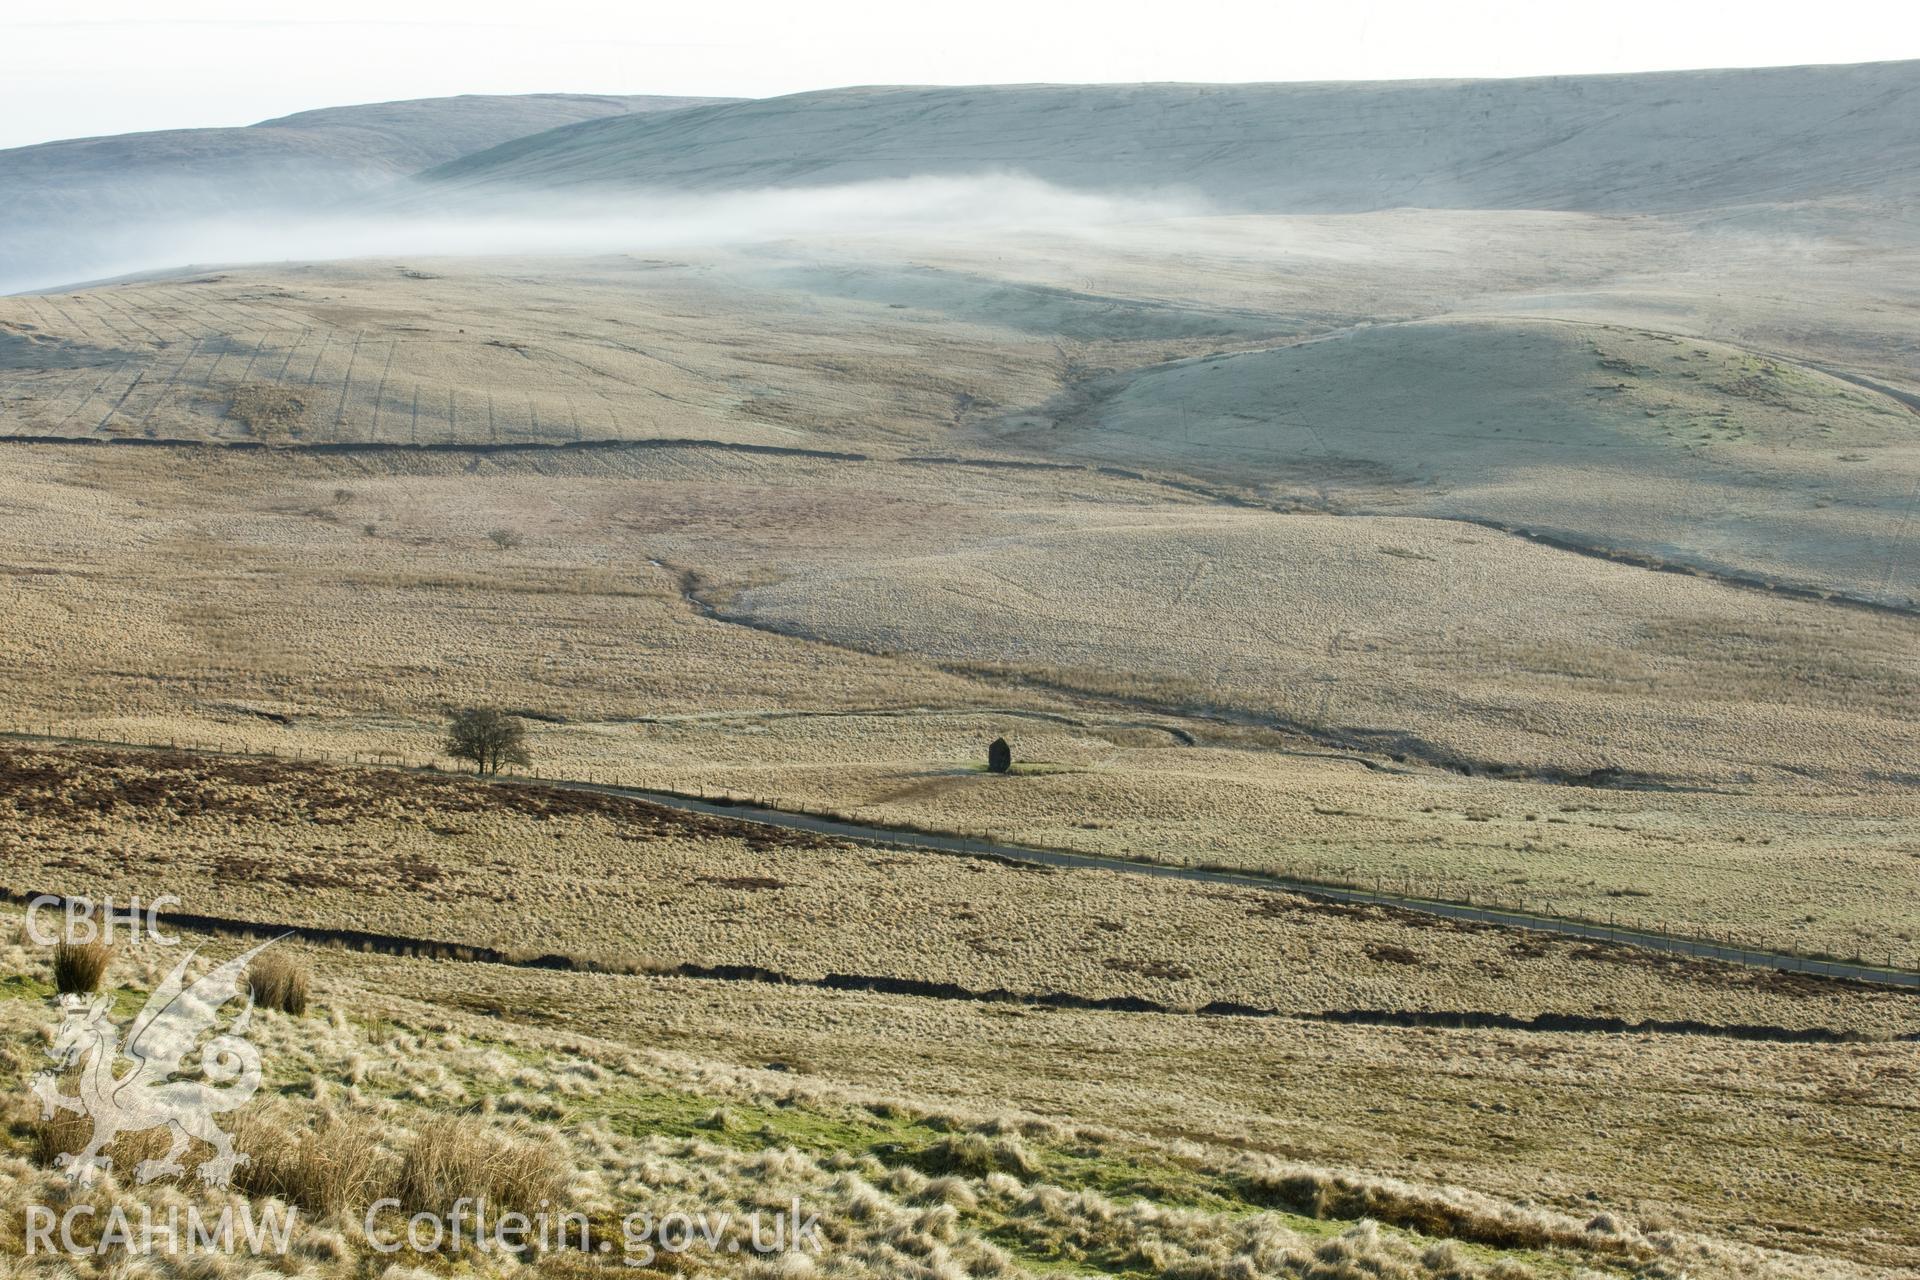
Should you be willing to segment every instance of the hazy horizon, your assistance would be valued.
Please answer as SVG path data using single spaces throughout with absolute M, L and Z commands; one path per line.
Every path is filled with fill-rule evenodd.
M 1857 2 L 1826 7 L 1826 22 L 1809 29 L 1798 6 L 1763 4 L 1730 30 L 1718 10 L 1641 2 L 1615 6 L 1603 27 L 1575 15 L 1498 2 L 1437 8 L 1391 0 L 1333 14 L 1307 6 L 1218 3 L 1191 9 L 1181 25 L 1080 3 L 1034 8 L 991 0 L 963 30 L 855 2 L 816 6 L 800 15 L 759 1 L 706 12 L 637 15 L 599 0 L 559 0 L 536 22 L 495 1 L 456 6 L 437 0 L 377 6 L 357 0 L 334 6 L 326 19 L 260 18 L 231 0 L 192 0 L 161 19 L 127 0 L 112 0 L 79 19 L 0 16 L 0 148 L 133 132 L 249 125 L 286 115 L 335 106 L 471 94 L 635 94 L 759 98 L 863 84 L 1204 83 L 1504 78 L 1897 61 L 1920 56 L 1920 15 Z

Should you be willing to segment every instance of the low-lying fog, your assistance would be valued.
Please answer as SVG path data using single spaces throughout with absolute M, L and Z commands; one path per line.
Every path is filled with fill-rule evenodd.
M 188 217 L 166 211 L 141 217 L 123 215 L 97 224 L 13 226 L 0 246 L 0 293 L 14 293 L 178 268 L 270 262 L 440 255 L 590 255 L 757 242 L 843 233 L 878 234 L 949 229 L 957 233 L 1006 228 L 1073 230 L 1203 212 L 1201 199 L 1177 194 L 1119 195 L 1071 191 L 1016 174 L 928 177 L 824 187 L 692 194 L 660 192 L 598 197 L 534 194 L 477 205 L 429 188 L 416 188 L 371 210 L 340 208 L 315 213 L 284 206 Z

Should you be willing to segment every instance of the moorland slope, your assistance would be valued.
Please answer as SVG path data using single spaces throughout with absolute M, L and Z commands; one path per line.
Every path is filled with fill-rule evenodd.
M 325 108 L 234 128 L 178 129 L 56 141 L 0 151 L 0 219 L 8 233 L 0 243 L 0 289 L 49 284 L 115 266 L 87 236 L 114 238 L 156 219 L 201 218 L 220 213 L 308 213 L 317 207 L 344 207 L 410 173 L 524 135 L 615 114 L 667 110 L 714 101 L 691 98 L 562 94 L 474 95 Z
M 1845 197 L 1894 202 L 1920 184 L 1920 62 L 1482 81 L 1212 85 L 1171 84 L 849 88 L 709 107 L 661 118 L 628 117 L 575 124 L 453 161 L 424 175 L 440 188 L 620 186 L 684 189 L 827 184 L 930 175 L 1015 171 L 1078 189 L 1186 189 L 1230 209 L 1278 212 L 1353 212 L 1401 207 L 1568 210 L 1643 213 Z

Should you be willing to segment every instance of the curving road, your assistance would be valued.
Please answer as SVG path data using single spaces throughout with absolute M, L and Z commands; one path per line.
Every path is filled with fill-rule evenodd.
M 1451 919 L 1631 945 L 1681 955 L 1757 967 L 1920 990 L 1920 972 L 1720 944 L 1706 940 L 1541 915 L 1296 880 L 1284 877 L 1194 868 L 868 825 L 753 805 L 703 800 L 667 791 L 565 780 L 506 778 L 502 782 L 586 791 L 642 800 L 662 806 L 872 844 L 952 855 L 986 856 L 1053 867 L 1091 869 L 1265 890 L 1280 890 L 1331 901 L 1392 907 Z
M 754 805 L 705 800 L 675 792 L 564 779 L 505 776 L 488 783 L 591 792 L 635 799 L 675 809 L 871 844 L 943 854 L 995 858 L 1052 867 L 1090 869 L 1297 894 L 1329 901 L 1386 906 L 1450 919 L 1637 946 L 1658 951 L 1761 968 L 1920 990 L 1920 972 L 1721 944 L 1707 940 L 1535 914 L 1318 883 L 1277 876 L 1202 869 L 870 825 Z M 15 731 L 0 731 L 0 738 L 140 749 L 178 749 L 161 745 Z M 253 753 L 202 750 L 204 755 L 282 759 Z M 356 763 L 354 767 L 418 771 L 401 764 Z

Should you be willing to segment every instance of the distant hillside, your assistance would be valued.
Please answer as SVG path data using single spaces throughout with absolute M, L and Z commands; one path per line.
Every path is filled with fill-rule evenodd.
M 114 212 L 149 212 L 174 203 L 189 203 L 193 193 L 222 203 L 297 188 L 339 193 L 338 181 L 370 185 L 529 134 L 603 117 L 710 103 L 711 99 L 547 95 L 467 96 L 332 108 L 297 114 L 243 128 L 183 129 L 66 140 L 0 151 L 0 217 L 34 219 L 82 211 L 95 218 Z
M 385 186 L 396 178 L 521 136 L 598 118 L 713 103 L 715 99 L 546 94 L 519 96 L 461 96 L 315 110 L 240 128 L 172 130 L 68 140 L 0 151 L 0 291 L 26 272 L 44 283 L 105 260 L 74 233 L 108 229 L 128 233 L 145 220 L 182 218 L 214 213 L 309 209 Z
M 1234 209 L 1339 212 L 1407 206 L 1653 212 L 1834 197 L 1903 197 L 1920 189 L 1920 61 L 1861 65 L 1485 81 L 1207 85 L 1006 86 L 963 88 L 866 87 L 720 105 L 659 117 L 631 115 L 568 126 L 461 158 L 423 175 L 436 183 L 469 188 L 548 186 L 732 188 L 1011 170 L 1077 188 L 1186 188 Z

